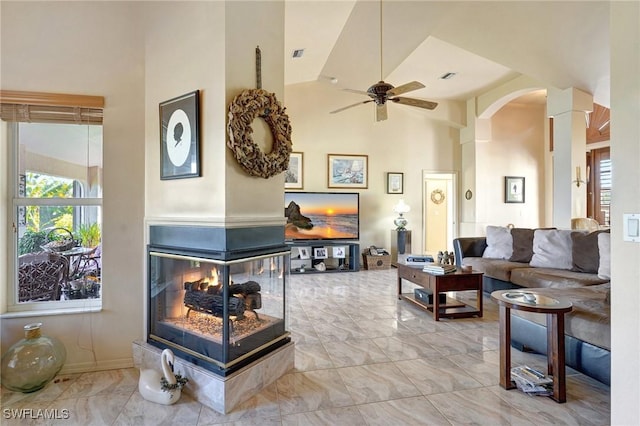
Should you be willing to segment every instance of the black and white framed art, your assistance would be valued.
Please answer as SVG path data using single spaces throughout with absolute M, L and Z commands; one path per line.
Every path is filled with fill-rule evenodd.
M 201 175 L 200 164 L 199 121 L 199 91 L 197 90 L 159 104 L 161 144 L 160 169 L 161 180 L 197 177 Z

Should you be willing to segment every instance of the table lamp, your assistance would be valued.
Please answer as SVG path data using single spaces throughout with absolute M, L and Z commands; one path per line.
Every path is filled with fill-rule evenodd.
M 396 226 L 396 230 L 405 230 L 408 222 L 406 218 L 402 214 L 410 212 L 410 207 L 405 203 L 403 199 L 401 199 L 398 204 L 395 205 L 393 210 L 400 215 L 393 221 Z

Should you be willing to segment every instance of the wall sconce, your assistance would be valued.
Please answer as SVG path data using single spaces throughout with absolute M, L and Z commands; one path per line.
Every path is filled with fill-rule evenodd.
M 396 226 L 396 230 L 405 230 L 408 222 L 406 218 L 403 217 L 404 213 L 408 213 L 410 211 L 410 207 L 405 203 L 402 198 L 394 207 L 393 211 L 400 215 L 393 221 Z
M 578 188 L 579 188 L 581 184 L 585 184 L 586 183 L 585 181 L 581 179 L 581 170 L 580 166 L 577 166 L 576 169 L 576 179 L 572 181 L 574 182 Z M 587 174 L 590 174 L 589 173 L 589 167 L 587 170 Z M 587 176 L 588 179 L 588 175 Z

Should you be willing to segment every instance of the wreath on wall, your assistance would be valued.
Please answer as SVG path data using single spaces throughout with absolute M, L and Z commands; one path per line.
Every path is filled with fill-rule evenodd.
M 262 89 L 248 89 L 236 96 L 229 106 L 227 131 L 228 137 L 227 145 L 232 151 L 241 168 L 250 175 L 267 178 L 277 175 L 287 170 L 292 149 L 291 134 L 291 126 L 288 117 L 285 113 L 285 109 L 277 100 L 275 95 Z M 261 118 L 269 125 L 273 138 L 273 144 L 271 152 L 265 154 L 253 140 L 251 124 L 257 116 Z
M 430 197 L 432 202 L 436 204 L 440 204 L 445 201 L 445 196 L 444 192 L 440 189 L 437 189 L 433 190 Z

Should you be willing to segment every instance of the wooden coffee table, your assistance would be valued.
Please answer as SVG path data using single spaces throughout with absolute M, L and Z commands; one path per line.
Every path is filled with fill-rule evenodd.
M 548 375 L 553 376 L 553 393 L 550 397 L 560 403 L 566 402 L 565 342 L 564 327 L 564 314 L 573 310 L 570 302 L 538 294 L 534 291 L 522 290 L 500 290 L 492 292 L 491 296 L 499 303 L 500 333 L 500 386 L 506 389 L 512 389 L 516 387 L 515 383 L 511 380 L 511 352 L 510 310 L 514 309 L 531 312 L 546 314 L 547 332 L 547 351 Z M 531 294 L 536 300 L 528 301 L 524 298 L 524 294 Z
M 435 321 L 439 321 L 440 318 L 458 318 L 478 316 L 482 318 L 483 312 L 482 287 L 482 280 L 483 274 L 479 272 L 462 272 L 459 268 L 456 272 L 441 275 L 431 274 L 422 270 L 422 266 L 411 266 L 398 262 L 393 264 L 398 270 L 398 298 L 406 300 L 432 313 Z M 426 304 L 416 299 L 413 293 L 403 293 L 402 289 L 403 279 L 430 290 L 433 295 L 433 304 Z M 440 305 L 439 294 L 452 291 L 470 291 L 477 291 L 477 299 L 476 306 L 472 306 L 452 298 L 447 298 L 446 303 Z

